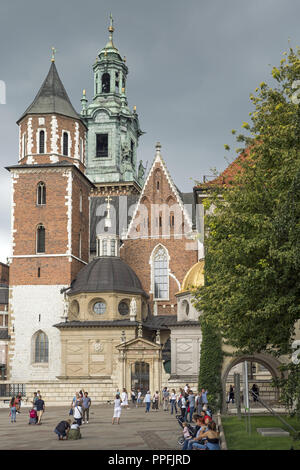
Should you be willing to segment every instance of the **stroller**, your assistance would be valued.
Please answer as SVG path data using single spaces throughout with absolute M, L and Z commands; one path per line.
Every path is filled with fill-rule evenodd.
M 187 423 L 187 426 L 190 433 L 193 439 L 196 436 L 197 432 L 197 427 L 195 426 L 190 425 L 192 424 Z M 176 415 L 176 418 L 182 430 L 184 428 L 183 423 L 186 420 L 180 415 Z M 184 443 L 185 439 L 182 435 L 178 440 L 178 445 L 182 447 Z

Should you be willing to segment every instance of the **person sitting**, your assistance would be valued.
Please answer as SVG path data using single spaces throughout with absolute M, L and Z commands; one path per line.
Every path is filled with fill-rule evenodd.
M 74 421 L 70 428 L 68 435 L 68 440 L 74 440 L 81 439 L 80 426 Z
M 68 434 L 70 430 L 70 428 L 71 420 L 69 419 L 66 421 L 60 421 L 54 430 L 54 432 L 58 435 L 58 439 L 61 440 L 66 439 L 68 438 Z
M 207 431 L 203 432 L 200 432 L 197 440 L 205 440 L 205 444 L 198 442 L 197 443 L 195 438 L 194 442 L 191 442 L 191 447 L 192 449 L 211 450 L 220 450 L 220 440 L 219 433 L 218 431 L 217 433 L 215 421 L 214 423 L 213 421 L 208 423 L 208 427 Z
M 207 428 L 204 422 L 204 418 L 202 416 L 195 414 L 194 413 L 193 420 L 195 421 L 196 425 L 196 436 L 193 438 L 192 439 L 186 438 L 185 439 L 182 449 L 183 450 L 191 449 L 190 444 L 196 440 L 197 438 L 198 440 L 198 436 L 201 431 L 205 431 L 208 429 Z
M 29 415 L 29 423 L 27 424 L 36 424 L 37 422 L 37 412 L 33 406 L 31 410 L 30 408 Z

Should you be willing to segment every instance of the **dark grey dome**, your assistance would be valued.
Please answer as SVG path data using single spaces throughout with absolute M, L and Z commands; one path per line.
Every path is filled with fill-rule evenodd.
M 78 274 L 76 279 L 72 282 L 71 287 L 68 293 L 72 295 L 83 292 L 91 292 L 95 293 L 106 292 L 118 292 L 134 294 L 141 294 L 146 296 L 139 279 L 131 267 L 124 262 L 120 257 L 102 257 L 96 258 L 82 269 Z

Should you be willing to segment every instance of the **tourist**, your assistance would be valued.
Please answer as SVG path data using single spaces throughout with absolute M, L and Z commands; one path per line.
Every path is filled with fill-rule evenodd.
M 256 402 L 258 401 L 259 391 L 259 389 L 257 385 L 255 384 L 254 383 L 251 389 L 251 393 L 253 397 L 253 401 Z
M 156 391 L 153 396 L 152 401 L 152 409 L 158 411 L 159 398 L 159 394 L 158 391 Z
M 134 390 L 131 390 L 131 400 L 133 405 L 135 404 L 136 396 L 136 394 Z
M 194 439 L 198 436 L 201 430 L 203 431 L 203 432 L 207 430 L 207 428 L 204 423 L 204 419 L 199 415 L 195 414 L 193 417 L 193 421 L 196 423 L 195 432 L 196 430 L 196 435 Z M 183 445 L 182 450 L 186 450 L 189 448 L 189 444 L 191 441 L 192 440 L 188 437 L 185 437 L 185 439 Z M 189 423 L 185 422 L 182 424 L 187 426 L 185 427 L 188 427 L 188 424 Z M 189 434 L 190 436 L 190 431 Z
M 189 430 L 187 422 L 184 422 L 182 423 L 183 427 L 183 435 L 186 441 L 188 441 L 193 438 L 192 437 Z
M 203 406 L 204 404 L 208 404 L 207 393 L 209 392 L 203 388 L 202 389 L 201 394 Z
M 38 399 L 42 398 L 41 397 L 41 394 L 39 390 L 38 389 L 37 394 Z
M 188 394 L 189 390 L 189 384 L 186 384 L 184 388 L 185 395 L 186 394 Z
M 141 403 L 141 399 L 142 393 L 140 389 L 138 389 L 137 398 L 137 402 L 136 407 L 138 408 Z
M 195 395 L 194 395 L 192 390 L 189 390 L 188 399 L 189 405 L 189 409 L 190 423 L 192 422 L 192 418 L 195 408 Z
M 71 421 L 69 418 L 67 421 L 63 421 L 59 422 L 54 431 L 58 436 L 59 441 L 60 440 L 67 439 L 70 428 Z
M 164 387 L 162 394 L 163 396 L 163 409 L 164 411 L 168 411 L 169 399 L 169 392 L 167 388 L 168 387 Z
M 187 404 L 184 392 L 181 397 L 181 405 L 180 403 L 181 410 L 181 414 L 182 418 L 186 421 L 187 417 L 186 418 L 187 410 Z
M 228 398 L 228 402 L 229 404 L 231 400 L 233 405 L 234 403 L 234 389 L 232 385 L 230 385 L 230 388 Z
M 120 424 L 120 419 L 121 413 L 122 407 L 121 409 L 122 403 L 122 399 L 121 401 L 120 396 L 118 393 L 115 397 L 114 404 L 114 412 L 112 420 L 112 424 L 114 424 L 115 419 L 117 420 L 117 424 Z
M 177 396 L 175 390 L 176 389 L 172 389 L 172 391 L 170 399 L 171 410 L 171 414 L 173 414 L 174 410 L 175 410 L 176 415 L 177 413 Z
M 29 423 L 27 424 L 37 424 L 37 412 L 34 407 L 32 407 L 29 412 Z
M 14 395 L 11 399 L 9 404 L 10 410 L 11 423 L 16 422 L 16 409 L 17 403 L 16 398 Z
M 198 412 L 199 416 L 202 409 L 203 405 L 202 400 L 202 394 L 201 392 L 197 392 L 197 394 L 195 400 L 195 406 L 197 410 L 197 414 Z
M 36 402 L 38 399 L 37 392 L 34 392 L 33 401 L 32 400 L 33 407 L 36 411 L 37 410 L 36 407 Z
M 146 413 L 150 411 L 151 397 L 150 391 L 147 391 L 146 396 L 145 394 L 144 402 L 146 405 L 146 409 L 145 411 Z
M 84 396 L 82 400 L 83 418 L 83 424 L 87 423 L 88 425 L 89 421 L 89 411 L 91 404 L 91 400 L 89 396 L 88 398 L 88 392 L 84 392 Z
M 121 399 L 122 401 L 121 406 L 126 407 L 126 409 L 129 409 L 128 400 L 128 394 L 126 388 L 123 388 L 123 391 L 121 395 Z
M 76 423 L 80 426 L 82 425 L 82 418 L 83 414 L 82 405 L 81 407 L 82 402 L 80 400 L 75 406 L 73 415 Z
M 70 429 L 68 433 L 67 438 L 69 440 L 76 440 L 81 438 L 80 427 L 76 422 L 75 420 L 72 425 L 71 424 Z
M 16 407 L 16 411 L 19 415 L 21 412 L 22 396 L 21 392 L 19 392 L 16 397 L 16 401 L 17 403 Z
M 36 401 L 36 405 L 37 411 L 38 420 L 37 424 L 40 425 L 41 423 L 41 419 L 43 414 L 45 410 L 45 403 L 42 399 L 42 397 L 40 394 L 40 398 Z
M 189 443 L 188 448 L 189 449 L 195 449 L 216 450 L 220 450 L 220 435 L 218 431 L 217 433 L 215 422 L 211 421 L 213 422 L 208 423 L 208 427 L 207 431 L 203 432 L 201 430 L 198 437 L 194 439 L 194 442 Z M 203 444 L 196 442 L 201 440 L 205 440 L 205 443 Z

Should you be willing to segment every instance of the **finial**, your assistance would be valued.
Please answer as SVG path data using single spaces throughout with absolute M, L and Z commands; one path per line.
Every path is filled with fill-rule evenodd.
M 56 50 L 53 46 L 51 49 L 52 49 L 52 54 L 51 61 L 54 62 L 55 62 L 55 55 L 57 51 Z
M 109 38 L 112 44 L 113 44 L 113 31 L 114 33 L 113 20 L 111 12 L 110 14 L 110 26 L 108 28 L 109 34 L 110 32 Z
M 124 56 L 123 60 L 126 64 L 126 56 Z
M 160 152 L 161 146 L 160 142 L 157 142 L 156 145 L 156 154 L 159 155 L 160 155 Z
M 135 114 L 136 112 L 136 105 L 134 105 L 133 110 Z
M 86 91 L 87 90 L 83 89 L 83 96 L 86 96 Z

